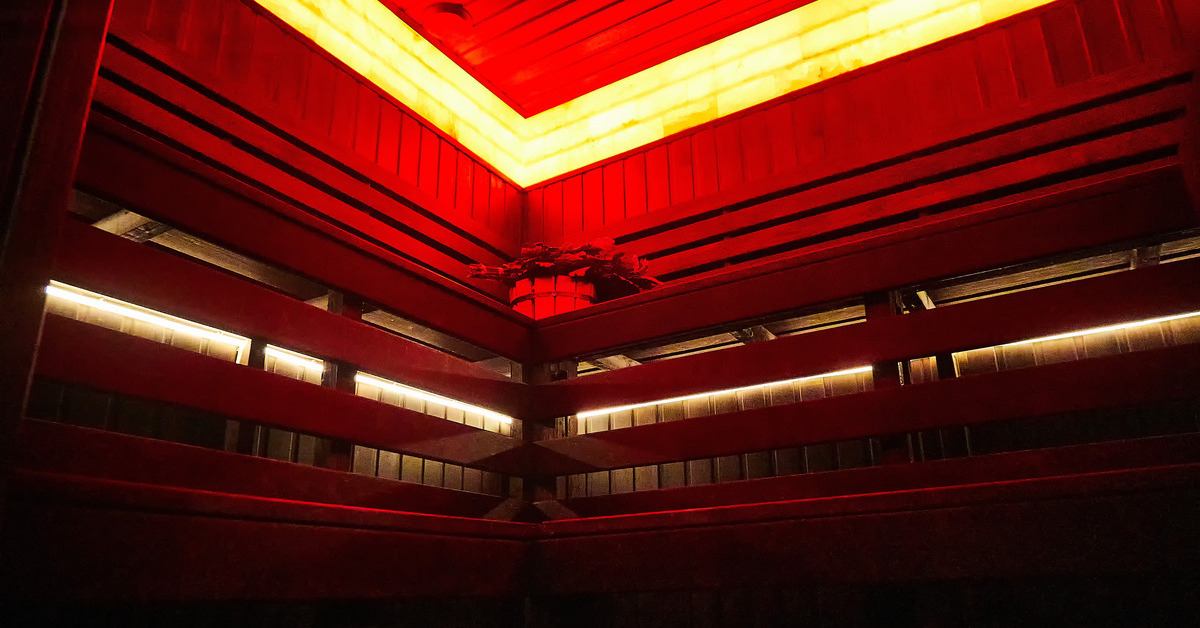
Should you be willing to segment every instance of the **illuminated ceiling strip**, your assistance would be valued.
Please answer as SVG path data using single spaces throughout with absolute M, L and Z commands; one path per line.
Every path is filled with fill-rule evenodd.
M 238 362 L 244 350 L 249 344 L 249 338 L 244 337 L 149 309 L 53 280 L 45 289 L 46 294 L 76 303 L 187 335 L 238 347 Z
M 1158 324 L 1200 316 L 1200 311 L 1157 318 L 1096 328 L 1025 340 L 1002 345 L 998 345 L 1000 348 L 1018 346 L 1041 342 L 1058 340 L 1094 334 L 1105 333 Z
M 529 118 L 523 118 L 377 0 L 255 0 L 263 6 L 472 151 L 521 186 L 526 187 L 819 82 L 1048 3 L 1052 0 L 819 0 L 666 61 Z
M 815 375 L 729 389 L 705 392 L 635 404 L 588 411 L 577 413 L 577 418 L 582 419 L 653 406 L 704 398 L 717 395 L 729 394 L 765 388 L 780 385 L 792 384 L 816 379 L 870 372 L 872 367 L 866 366 Z
M 362 373 L 358 373 L 355 377 L 356 382 L 384 389 L 388 389 L 404 395 L 416 397 L 425 401 L 443 405 L 470 413 L 482 415 L 487 418 L 495 419 L 506 424 L 511 424 L 513 421 L 512 417 L 477 406 L 408 386 Z
M 267 345 L 264 350 L 264 354 L 291 365 L 307 370 L 313 370 L 323 373 L 325 369 L 324 362 L 308 356 L 278 347 L 271 345 Z

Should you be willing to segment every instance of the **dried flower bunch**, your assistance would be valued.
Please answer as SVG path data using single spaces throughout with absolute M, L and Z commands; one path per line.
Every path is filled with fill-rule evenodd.
M 501 266 L 489 266 L 481 264 L 471 264 L 468 268 L 469 277 L 497 280 L 511 286 L 520 280 L 541 277 L 572 276 L 593 282 L 608 298 L 629 294 L 658 285 L 659 281 L 647 275 L 647 264 L 636 255 L 615 251 L 613 239 L 599 239 L 585 245 L 556 247 L 539 242 L 523 248 L 518 258 Z

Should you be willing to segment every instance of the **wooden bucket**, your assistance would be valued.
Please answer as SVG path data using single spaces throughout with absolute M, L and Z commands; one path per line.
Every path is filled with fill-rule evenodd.
M 568 276 L 555 276 L 519 280 L 510 290 L 509 294 L 511 306 L 518 312 L 534 319 L 540 319 L 553 315 L 572 311 L 596 303 L 596 288 L 591 282 Z

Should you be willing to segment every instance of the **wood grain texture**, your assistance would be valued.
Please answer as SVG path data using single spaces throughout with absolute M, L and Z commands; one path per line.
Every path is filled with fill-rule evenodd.
M 152 247 L 139 245 L 75 222 L 66 224 L 54 264 L 55 280 L 249 337 L 257 338 L 319 358 L 333 360 L 379 376 L 512 415 L 520 411 L 524 386 L 482 367 L 349 318 L 320 309 L 211 268 Z
M 626 203 L 639 203 L 621 219 L 619 211 L 608 211 L 602 229 L 585 228 L 582 239 L 601 235 L 621 239 L 651 226 L 713 210 L 715 200 L 741 190 L 740 199 L 750 199 L 759 187 L 776 189 L 812 170 L 812 164 L 845 163 L 866 164 L 919 151 L 999 124 L 998 119 L 1023 107 L 1039 108 L 1104 77 L 1136 75 L 1135 62 L 1153 67 L 1178 55 L 1183 50 L 1176 16 L 1156 0 L 1071 0 L 1017 16 L 797 92 L 616 158 L 610 163 L 624 163 L 626 181 L 637 180 L 633 172 L 645 172 L 650 210 L 661 215 L 660 221 L 639 220 L 640 197 L 627 194 Z M 670 181 L 666 189 L 655 188 L 656 181 Z M 557 235 L 548 231 L 545 237 L 553 242 Z
M 525 116 L 533 115 L 669 59 L 808 3 L 812 0 L 771 0 L 746 4 L 727 0 L 641 0 L 633 1 L 589 0 L 561 3 L 500 2 L 493 0 L 468 0 L 462 3 L 470 17 L 470 28 L 463 34 L 445 33 L 430 25 L 429 3 L 416 0 L 385 0 L 384 4 L 497 95 Z
M 539 442 L 533 468 L 547 475 L 560 475 L 714 457 L 820 443 L 828 443 L 908 432 L 1055 415 L 1176 400 L 1193 400 L 1198 396 L 1193 381 L 1200 368 L 1200 349 L 1196 344 L 1172 348 L 1137 352 L 886 389 L 725 414 L 719 414 Z M 947 412 L 928 412 L 931 407 L 947 407 Z
M 53 315 L 47 319 L 36 373 L 51 380 L 77 384 L 128 396 L 180 405 L 233 418 L 313 435 L 334 437 L 354 443 L 503 473 L 514 469 L 496 465 L 491 459 L 520 445 L 514 439 L 413 411 L 182 350 L 160 343 Z
M 406 188 L 420 188 L 426 196 L 418 202 L 436 213 L 452 214 L 468 230 L 473 216 L 484 228 L 475 233 L 503 251 L 515 252 L 520 214 L 490 213 L 474 195 L 455 195 L 452 186 L 460 158 L 488 167 L 432 126 L 417 119 L 402 105 L 261 9 L 240 0 L 217 0 L 180 4 L 158 3 L 147 18 L 149 7 L 135 2 L 120 2 L 115 10 L 111 35 L 133 49 L 165 63 L 178 72 L 267 119 L 287 133 L 383 185 L 406 195 Z M 403 119 L 401 132 L 395 132 L 398 117 Z M 505 180 L 504 186 L 517 189 Z

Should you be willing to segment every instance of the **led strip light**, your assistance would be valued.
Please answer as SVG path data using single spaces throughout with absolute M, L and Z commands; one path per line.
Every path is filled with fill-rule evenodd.
M 822 378 L 839 376 L 870 372 L 873 367 L 865 366 L 821 374 L 746 386 L 737 388 L 705 392 L 684 396 L 670 398 L 628 405 L 588 411 L 577 413 L 577 418 L 582 419 L 635 409 L 703 398 L 718 395 L 736 393 L 780 385 L 789 384 Z
M 1200 316 L 1200 312 L 1192 312 L 1182 314 L 1108 326 L 1032 339 L 1015 342 L 997 346 L 1001 348 L 1017 346 L 1047 341 L 1059 340 L 1087 335 L 1109 332 L 1163 323 Z
M 59 282 L 53 281 L 45 288 L 46 294 L 82 305 L 160 327 L 179 333 L 237 347 L 237 357 L 235 361 L 240 362 L 243 354 L 250 342 L 248 338 L 179 318 Z
M 1045 4 L 1053 0 L 819 0 L 696 49 L 525 119 L 377 0 L 255 0 L 261 5 L 523 187 L 532 185 L 850 71 L 893 57 Z
M 433 393 L 362 373 L 357 373 L 355 377 L 356 382 L 396 392 L 408 396 L 416 397 L 425 401 L 443 405 L 470 413 L 482 415 L 486 418 L 494 419 L 506 424 L 511 424 L 513 421 L 512 417 L 474 405 L 452 399 Z
M 269 344 L 264 350 L 265 355 L 288 364 L 307 370 L 313 370 L 323 373 L 325 369 L 324 362 L 308 356 L 284 349 Z
M 238 363 L 251 342 L 248 338 L 122 301 L 53 280 L 45 289 L 47 295 L 191 336 L 237 347 L 237 359 Z M 360 373 L 355 378 L 358 382 L 395 391 L 402 394 L 476 414 L 508 424 L 514 422 L 511 417 L 493 411 L 405 385 Z M 323 372 L 325 367 L 323 362 L 314 358 L 268 344 L 263 351 L 266 355 L 304 369 Z

